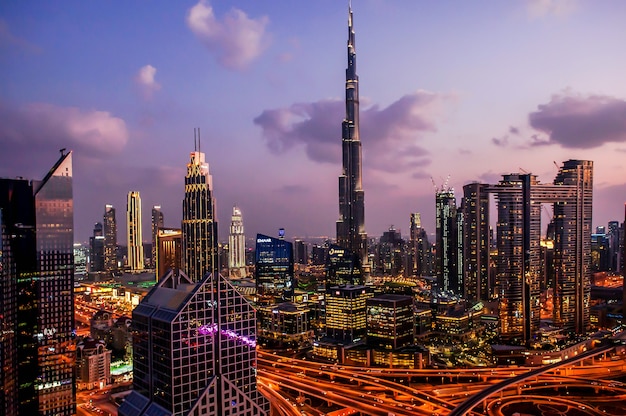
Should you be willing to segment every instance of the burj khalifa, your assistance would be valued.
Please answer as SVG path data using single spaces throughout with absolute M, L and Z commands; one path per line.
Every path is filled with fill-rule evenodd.
M 343 166 L 342 173 L 339 177 L 339 218 L 337 222 L 337 245 L 349 250 L 360 259 L 363 265 L 367 265 L 367 236 L 364 223 L 364 194 L 362 181 L 361 143 L 359 133 L 359 99 L 358 78 L 356 69 L 355 33 L 353 27 L 353 16 L 351 7 L 349 7 L 347 52 L 348 64 L 346 71 L 345 102 L 346 114 L 342 124 L 342 154 Z

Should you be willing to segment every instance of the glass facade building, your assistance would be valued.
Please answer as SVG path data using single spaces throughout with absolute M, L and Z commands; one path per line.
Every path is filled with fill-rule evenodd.
M 64 153 L 42 181 L 0 179 L 1 244 L 0 289 L 2 315 L 0 341 L 0 385 L 4 391 L 0 398 L 0 413 L 10 415 L 71 415 L 76 413 L 74 368 L 75 362 L 73 289 L 74 285 L 72 164 L 72 152 Z
M 156 269 L 157 247 L 157 238 L 159 229 L 164 227 L 164 216 L 161 210 L 161 206 L 153 206 L 151 214 L 151 232 L 152 242 L 151 257 L 150 261 L 151 267 Z
M 366 300 L 367 313 L 366 317 L 367 327 L 367 342 L 370 347 L 392 350 L 412 344 L 414 339 L 414 312 L 413 297 L 409 296 L 388 294 L 383 294 Z
M 257 234 L 256 238 L 255 259 L 255 278 L 257 289 L 257 293 L 261 299 L 261 303 L 271 303 L 275 300 L 290 300 L 293 296 L 294 271 L 293 248 L 293 244 L 283 239 L 274 238 L 261 234 Z
M 366 300 L 374 296 L 365 286 L 359 285 L 343 285 L 331 287 L 326 293 L 326 315 L 325 320 L 327 337 L 344 344 L 349 344 L 358 342 L 364 340 L 367 332 L 366 317 Z
M 245 243 L 245 238 L 243 220 L 241 211 L 238 207 L 234 206 L 231 218 L 230 232 L 229 237 L 228 253 L 229 257 L 228 264 L 229 273 L 231 277 L 246 277 L 246 263 L 245 254 L 246 250 Z
M 457 212 L 456 201 L 453 189 L 449 188 L 436 192 L 436 271 L 438 287 L 440 291 L 451 291 L 457 294 L 460 294 L 460 285 L 457 266 L 458 262 L 458 253 Z
M 228 280 L 219 275 L 208 274 L 197 284 L 184 274 L 171 271 L 157 284 L 134 310 L 132 319 L 134 372 L 133 391 L 120 406 L 118 414 L 122 416 L 134 415 L 262 416 L 269 414 L 269 401 L 257 390 L 256 377 L 256 316 L 253 308 Z
M 344 284 L 359 285 L 363 284 L 362 270 L 359 256 L 354 254 L 349 250 L 336 245 L 329 245 L 326 264 L 326 288 L 328 289 L 333 286 L 346 285 Z

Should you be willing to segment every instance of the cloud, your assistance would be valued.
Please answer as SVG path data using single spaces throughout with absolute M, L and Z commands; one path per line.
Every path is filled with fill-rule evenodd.
M 570 14 L 576 10 L 578 6 L 576 0 L 527 0 L 527 9 L 528 15 L 532 18 L 542 18 L 548 16 L 564 17 Z
M 508 146 L 508 135 L 506 135 L 500 138 L 494 137 L 491 140 L 491 142 L 495 145 L 500 147 L 504 147 Z
M 161 89 L 161 85 L 155 80 L 157 69 L 151 65 L 148 64 L 139 69 L 135 77 L 135 83 L 139 86 L 142 96 L 146 99 L 150 99 L 155 92 Z
M 542 140 L 535 140 L 532 145 L 555 143 L 567 148 L 575 148 L 584 149 L 598 147 L 608 142 L 626 142 L 626 101 L 613 97 L 597 95 L 586 96 L 562 94 L 553 96 L 548 104 L 538 105 L 538 111 L 529 114 L 529 123 L 535 129 L 549 135 L 549 141 L 546 143 Z
M 426 132 L 436 131 L 436 116 L 444 96 L 422 91 L 405 95 L 384 109 L 374 105 L 360 111 L 360 133 L 364 148 L 364 158 L 368 158 L 367 165 L 376 169 L 393 172 L 429 164 L 428 151 L 416 144 Z M 339 163 L 341 159 L 341 121 L 345 112 L 345 104 L 341 99 L 328 99 L 309 103 L 297 103 L 285 108 L 264 110 L 253 122 L 262 128 L 262 134 L 270 150 L 277 154 L 282 154 L 296 146 L 303 145 L 308 158 L 316 162 Z
M 61 107 L 45 103 L 32 103 L 20 107 L 16 107 L 0 102 L 0 142 L 2 150 L 0 154 L 0 165 L 16 163 L 15 155 L 27 155 L 34 158 L 37 154 L 48 154 L 61 148 L 65 148 L 74 150 L 85 156 L 97 158 L 115 155 L 121 152 L 126 145 L 129 135 L 125 121 L 105 111 L 91 110 L 87 111 L 74 107 Z
M 245 68 L 265 50 L 269 43 L 269 39 L 265 29 L 269 21 L 266 15 L 256 19 L 251 19 L 241 10 L 233 8 L 221 21 L 217 19 L 209 2 L 205 0 L 201 0 L 190 9 L 187 15 L 187 25 L 191 30 L 216 57 L 217 61 L 226 68 L 240 70 Z
M 28 51 L 35 52 L 40 52 L 40 48 L 37 46 L 32 44 L 26 40 L 15 35 L 11 33 L 7 23 L 4 19 L 0 19 L 0 48 L 4 48 L 17 47 Z

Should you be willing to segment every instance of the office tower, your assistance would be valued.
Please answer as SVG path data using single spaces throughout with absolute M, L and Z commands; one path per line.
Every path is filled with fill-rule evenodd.
M 619 269 L 617 259 L 618 261 L 619 248 L 620 244 L 619 233 L 620 229 L 618 221 L 610 221 L 608 224 L 609 251 L 609 270 L 613 272 L 618 272 Z
M 496 192 L 498 209 L 497 243 L 498 248 L 497 279 L 500 307 L 501 337 L 508 340 L 523 342 L 528 341 L 539 328 L 540 312 L 541 262 L 541 204 L 553 203 L 554 251 L 554 323 L 568 333 L 584 334 L 589 328 L 589 310 L 590 282 L 593 161 L 568 160 L 564 162 L 552 184 L 540 184 L 535 175 L 527 174 L 515 174 L 505 175 L 498 185 L 487 188 L 491 192 Z
M 384 232 L 379 241 L 376 252 L 376 270 L 379 274 L 397 276 L 403 273 L 403 265 L 404 240 L 402 240 L 400 232 L 392 226 Z
M 528 341 L 539 328 L 540 318 L 540 237 L 540 225 L 541 205 L 531 200 L 531 186 L 539 184 L 535 175 L 513 173 L 509 175 L 503 175 L 503 179 L 495 187 L 498 209 L 497 240 L 498 254 L 496 279 L 498 286 L 500 329 L 501 338 L 507 341 L 521 343 Z
M 370 347 L 392 350 L 412 344 L 414 337 L 414 312 L 413 297 L 409 296 L 392 294 L 383 294 L 367 299 L 366 303 L 367 342 Z
M 591 271 L 590 267 L 591 257 L 592 204 L 593 188 L 593 161 L 569 160 L 563 163 L 554 181 L 555 192 L 560 192 L 554 203 L 554 218 L 556 231 L 555 242 L 555 254 L 556 286 L 554 296 L 554 319 L 556 324 L 563 327 L 566 331 L 582 334 L 589 330 L 590 297 L 591 285 Z
M 74 308 L 73 295 L 74 283 L 73 236 L 72 152 L 65 153 L 63 148 L 61 157 L 42 181 L 29 181 L 21 179 L 0 179 L 0 315 L 0 389 L 0 414 L 13 415 L 73 415 L 76 411 L 75 401 Z
M 326 313 L 325 320 L 327 337 L 344 344 L 351 344 L 364 340 L 367 332 L 366 317 L 366 300 L 374 296 L 365 286 L 359 285 L 342 285 L 332 287 L 326 291 Z
M 245 244 L 245 238 L 243 220 L 241 211 L 238 207 L 234 206 L 231 218 L 231 224 L 230 226 L 228 260 L 229 273 L 231 277 L 246 277 L 246 266 L 245 253 L 246 249 Z
M 87 274 L 87 261 L 89 254 L 89 248 L 85 247 L 80 243 L 74 243 L 73 251 L 74 259 L 74 271 L 75 279 L 84 279 Z
M 351 7 L 349 10 L 347 50 L 348 64 L 346 71 L 345 98 L 346 115 L 342 123 L 342 157 L 343 163 L 342 173 L 339 177 L 339 219 L 336 225 L 338 245 L 349 250 L 359 256 L 362 265 L 367 267 L 367 236 L 365 231 L 364 212 L 364 192 L 362 186 L 361 142 L 359 132 L 359 91 L 358 78 L 356 71 L 355 33 L 353 29 L 353 18 Z
M 128 267 L 132 270 L 143 270 L 144 266 L 144 259 L 142 233 L 141 197 L 139 191 L 132 191 L 128 193 L 127 200 L 127 239 L 128 261 Z
M 172 271 L 162 278 L 133 311 L 132 318 L 133 336 L 133 390 L 117 411 L 120 416 L 160 415 L 261 416 L 269 414 L 269 402 L 257 391 L 256 376 L 256 318 L 254 309 L 227 279 L 217 274 L 207 274 L 198 282 L 194 282 L 182 272 L 178 273 Z
M 190 153 L 190 160 L 187 166 L 187 171 L 185 179 L 185 195 L 183 203 L 182 233 L 183 237 L 183 247 L 184 269 L 188 276 L 195 282 L 199 282 L 205 274 L 219 271 L 218 258 L 218 248 L 217 221 L 213 194 L 212 177 L 209 172 L 209 165 L 205 160 L 205 154 L 197 150 Z
M 284 302 L 279 304 L 266 306 L 258 308 L 257 312 L 258 330 L 258 341 L 264 347 L 284 349 L 290 348 L 295 349 L 310 347 L 314 337 L 314 332 L 311 322 L 313 315 L 308 307 L 303 304 L 295 304 L 291 302 Z
M 460 293 L 459 280 L 457 273 L 457 218 L 457 213 L 456 200 L 454 194 L 454 190 L 450 188 L 443 188 L 436 192 L 436 272 L 439 291 L 452 291 L 458 294 Z
M 158 228 L 156 243 L 157 248 L 156 253 L 156 281 L 160 280 L 170 270 L 177 270 L 182 269 L 182 233 L 181 229 L 173 228 Z
M 93 234 L 90 238 L 90 263 L 89 272 L 100 272 L 104 270 L 104 241 L 103 228 L 102 223 L 97 222 L 94 226 Z
M 161 210 L 161 206 L 153 206 L 151 214 L 152 243 L 151 256 L 150 263 L 152 268 L 156 268 L 157 244 L 158 229 L 164 227 L 164 218 L 163 214 Z
M 362 285 L 363 281 L 362 270 L 359 257 L 350 251 L 337 245 L 330 245 L 328 249 L 328 253 L 326 261 L 326 290 L 333 286 L 338 286 L 347 284 L 354 285 Z
M 294 242 L 294 251 L 295 249 L 294 259 L 295 263 L 304 265 L 308 264 L 308 246 L 303 240 L 296 239 Z
M 106 271 L 116 270 L 118 266 L 117 263 L 117 227 L 115 209 L 112 205 L 108 204 L 105 207 L 105 211 L 103 217 L 104 245 L 104 267 Z
M 471 183 L 463 186 L 463 233 L 459 234 L 463 240 L 463 261 L 458 263 L 462 264 L 465 283 L 463 287 L 463 297 L 470 301 L 485 301 L 490 299 L 492 295 L 492 289 L 489 283 L 489 254 L 490 250 L 489 205 L 488 184 Z
M 255 252 L 255 280 L 257 289 L 257 293 L 261 299 L 260 303 L 272 303 L 277 300 L 282 301 L 291 299 L 293 295 L 294 272 L 293 249 L 293 244 L 283 239 L 275 238 L 260 234 L 257 234 Z
M 405 272 L 407 276 L 419 276 L 419 254 L 418 250 L 419 238 L 419 232 L 421 228 L 421 218 L 420 213 L 411 213 L 410 216 L 409 238 L 407 246 L 407 264 Z
M 591 262 L 590 266 L 592 272 L 608 272 L 610 269 L 610 238 L 604 233 L 593 233 L 591 236 Z

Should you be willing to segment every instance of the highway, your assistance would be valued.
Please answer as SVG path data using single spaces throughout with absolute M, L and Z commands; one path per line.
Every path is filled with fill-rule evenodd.
M 530 395 L 540 397 L 535 402 L 558 408 L 576 407 L 581 414 L 598 414 L 599 409 L 608 409 L 605 414 L 626 414 L 626 390 L 620 383 L 603 379 L 626 375 L 626 356 L 596 359 L 608 352 L 615 346 L 606 344 L 580 354 L 575 357 L 546 367 L 447 369 L 425 369 L 373 368 L 322 363 L 280 356 L 262 350 L 258 351 L 258 378 L 261 391 L 279 408 L 280 415 L 316 415 L 330 413 L 330 409 L 344 409 L 346 414 L 351 410 L 370 415 L 476 415 L 480 414 L 501 415 L 500 409 L 515 409 L 514 403 L 523 403 Z M 473 410 L 477 403 L 485 402 L 496 393 L 500 393 L 486 409 Z M 557 407 L 554 395 L 561 396 Z M 624 408 L 614 405 L 623 401 Z
M 467 400 L 456 407 L 453 411 L 449 413 L 449 416 L 461 416 L 465 415 L 478 404 L 484 401 L 489 397 L 513 385 L 521 383 L 527 380 L 556 369 L 576 363 L 588 358 L 603 354 L 614 348 L 613 343 L 606 343 L 606 345 L 600 346 L 588 351 L 560 362 L 541 367 L 518 375 L 487 388 L 474 395 Z

